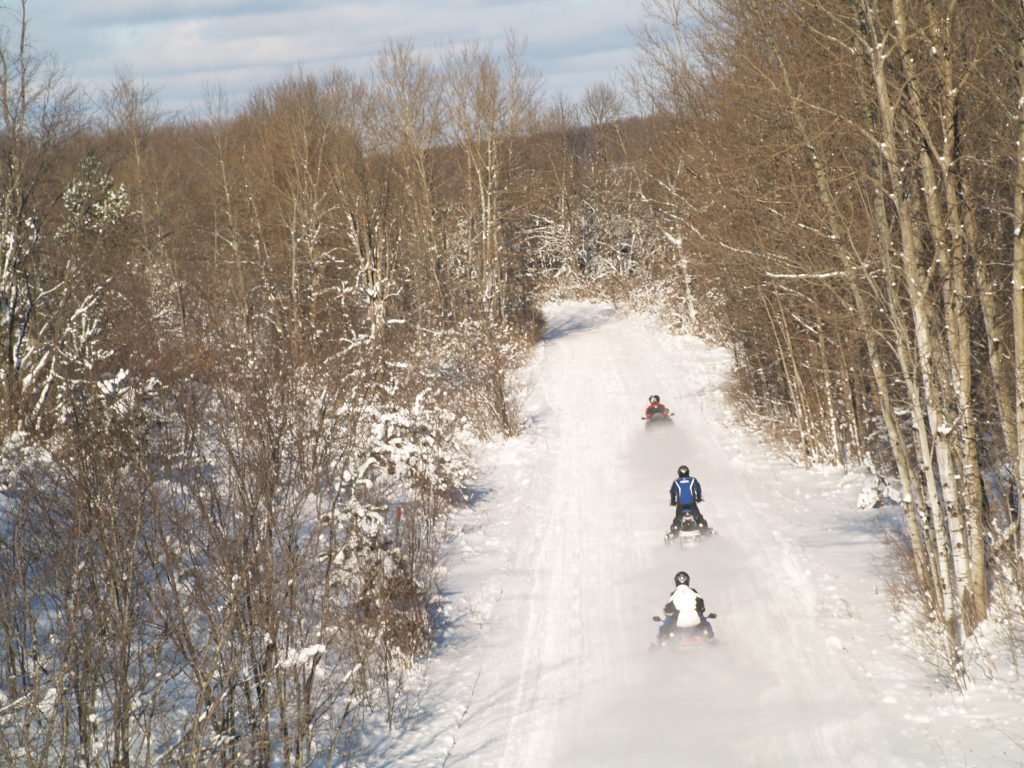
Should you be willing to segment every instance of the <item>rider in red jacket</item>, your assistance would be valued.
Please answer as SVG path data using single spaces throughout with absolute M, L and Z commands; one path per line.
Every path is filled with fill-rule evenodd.
M 665 405 L 660 402 L 660 397 L 657 395 L 652 395 L 649 399 L 650 405 L 646 408 L 644 418 L 649 420 L 650 419 L 657 414 L 669 415 L 669 410 Z

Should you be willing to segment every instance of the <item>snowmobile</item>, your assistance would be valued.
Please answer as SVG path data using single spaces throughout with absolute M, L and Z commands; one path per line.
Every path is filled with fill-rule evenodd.
M 672 426 L 672 413 L 667 410 L 662 411 L 657 411 L 648 416 L 641 417 L 644 422 L 646 428 Z
M 653 648 L 669 648 L 677 650 L 686 650 L 713 644 L 716 636 L 708 619 L 718 618 L 716 613 L 710 613 L 705 616 L 702 624 L 692 627 L 685 628 L 667 625 L 668 618 L 660 616 L 653 616 L 652 620 L 659 623 L 660 627 Z
M 671 425 L 673 415 L 667 406 L 661 402 L 659 395 L 651 395 L 648 399 L 650 404 L 646 409 L 642 420 L 646 422 L 645 426 L 650 427 L 653 425 Z
M 707 527 L 700 527 L 690 511 L 685 511 L 678 527 L 673 525 L 663 538 L 666 545 L 675 543 L 684 548 L 689 548 L 697 545 L 701 538 L 714 534 L 713 530 Z

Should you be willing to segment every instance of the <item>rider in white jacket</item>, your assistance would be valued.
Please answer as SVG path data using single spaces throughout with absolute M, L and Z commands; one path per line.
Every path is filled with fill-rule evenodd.
M 709 638 L 713 637 L 713 632 L 704 615 L 705 609 L 704 601 L 698 592 L 689 585 L 690 577 L 685 571 L 679 571 L 674 578 L 676 587 L 664 609 L 666 618 L 661 630 L 662 634 L 669 632 L 676 628 L 689 629 L 703 627 L 703 633 Z

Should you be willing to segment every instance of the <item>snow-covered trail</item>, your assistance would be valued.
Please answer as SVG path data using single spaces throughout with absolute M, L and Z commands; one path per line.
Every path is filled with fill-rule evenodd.
M 430 686 L 422 693 L 424 714 L 391 739 L 379 755 L 387 766 L 492 766 L 496 768 L 679 764 L 794 768 L 970 765 L 959 748 L 943 744 L 933 723 L 915 716 L 922 691 L 908 691 L 906 664 L 893 649 L 893 630 L 876 560 L 881 554 L 873 513 L 854 508 L 858 487 L 835 471 L 806 471 L 782 460 L 724 422 L 721 387 L 729 356 L 692 338 L 667 336 L 637 318 L 618 319 L 610 307 L 568 304 L 547 308 L 548 332 L 533 364 L 528 406 L 534 423 L 523 437 L 492 449 L 486 492 L 462 524 L 461 549 L 450 562 L 449 636 L 429 670 Z M 657 626 L 651 621 L 671 591 L 673 573 L 685 568 L 713 612 L 720 644 L 686 654 L 648 651 Z M 667 490 L 680 463 L 686 463 L 705 488 L 704 513 L 719 535 L 688 551 L 666 547 L 660 539 L 672 516 Z M 673 427 L 647 431 L 639 419 L 648 395 L 656 392 L 677 414 Z

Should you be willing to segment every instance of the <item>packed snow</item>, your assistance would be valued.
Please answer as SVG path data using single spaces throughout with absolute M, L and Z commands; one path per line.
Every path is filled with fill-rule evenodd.
M 772 768 L 1024 766 L 1024 713 L 1020 683 L 997 675 L 977 682 L 964 695 L 949 687 L 895 618 L 888 598 L 884 530 L 898 521 L 897 506 L 862 509 L 867 474 L 797 466 L 770 449 L 731 418 L 722 393 L 732 357 L 692 336 L 669 335 L 644 316 L 619 317 L 611 306 L 569 303 L 546 307 L 547 331 L 527 373 L 529 426 L 521 437 L 486 448 L 478 497 L 458 518 L 449 556 L 444 632 L 437 652 L 423 668 L 410 717 L 381 735 L 366 766 L 400 768 L 431 766 L 516 768 L 675 765 Z M 652 648 L 658 616 L 680 568 L 688 571 L 710 610 L 718 613 L 716 645 L 682 651 Z M 700 508 L 718 534 L 685 551 L 662 543 L 671 516 L 668 489 L 683 462 L 701 482 L 707 502 Z M 672 426 L 648 429 L 640 420 L 650 394 L 657 394 L 675 413 Z

